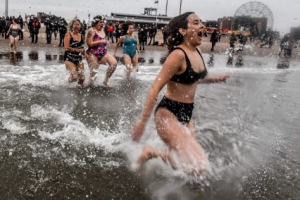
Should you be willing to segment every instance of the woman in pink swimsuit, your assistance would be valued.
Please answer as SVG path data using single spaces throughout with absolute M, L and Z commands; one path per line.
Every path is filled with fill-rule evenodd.
M 112 75 L 116 69 L 117 63 L 116 59 L 111 55 L 107 54 L 107 48 L 108 40 L 105 39 L 105 33 L 103 28 L 104 26 L 104 21 L 100 15 L 94 17 L 92 22 L 92 26 L 87 32 L 86 42 L 88 46 L 87 53 L 88 54 L 87 59 L 89 65 L 90 71 L 91 81 L 95 80 L 97 76 L 97 72 L 96 69 L 98 69 L 99 65 L 102 64 L 108 64 L 109 66 L 107 70 L 105 80 L 104 78 L 103 84 L 110 88 L 113 86 L 108 83 L 109 79 Z

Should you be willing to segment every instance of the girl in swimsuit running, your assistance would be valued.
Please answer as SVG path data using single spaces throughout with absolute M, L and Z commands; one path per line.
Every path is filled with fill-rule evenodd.
M 134 25 L 132 22 L 128 21 L 124 23 L 123 22 L 122 27 L 124 35 L 118 40 L 115 47 L 113 56 L 116 57 L 116 53 L 118 46 L 122 43 L 124 44 L 123 55 L 124 60 L 126 68 L 126 77 L 129 78 L 132 70 L 135 69 L 138 71 L 138 57 L 137 53 L 139 53 L 138 45 L 137 42 L 137 38 L 133 33 L 134 29 Z
M 139 141 L 144 131 L 147 122 L 156 103 L 159 92 L 167 84 L 165 96 L 161 102 L 157 107 L 154 118 L 158 134 L 168 147 L 166 150 L 159 150 L 149 145 L 145 146 L 137 161 L 139 165 L 144 164 L 148 159 L 159 157 L 164 161 L 170 163 L 173 167 L 183 169 L 186 173 L 191 174 L 199 175 L 208 169 L 209 165 L 208 159 L 203 149 L 197 141 L 194 128 L 193 122 L 191 118 L 195 94 L 198 83 L 209 83 L 225 81 L 229 77 L 226 75 L 221 75 L 211 76 L 207 75 L 206 69 L 200 51 L 196 48 L 202 43 L 202 36 L 204 29 L 201 19 L 193 12 L 187 12 L 172 19 L 168 26 L 168 35 L 167 44 L 170 52 L 162 68 L 151 87 L 143 109 L 142 116 L 134 128 L 131 136 L 134 141 Z

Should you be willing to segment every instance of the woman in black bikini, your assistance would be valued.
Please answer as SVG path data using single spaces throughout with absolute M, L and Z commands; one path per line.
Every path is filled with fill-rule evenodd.
M 20 25 L 16 23 L 16 21 L 14 17 L 12 20 L 12 23 L 9 28 L 6 34 L 8 36 L 9 34 L 10 46 L 10 51 L 13 50 L 14 50 L 14 53 L 16 53 L 16 50 L 19 39 L 19 32 L 21 29 Z
M 84 80 L 85 79 L 84 72 L 84 66 L 82 60 L 82 55 L 85 55 L 84 42 L 83 36 L 79 33 L 81 27 L 81 23 L 79 19 L 74 19 L 70 24 L 69 32 L 65 34 L 64 41 L 64 47 L 66 51 L 65 50 L 64 58 L 66 67 L 70 72 L 69 82 L 71 82 L 78 81 L 78 85 L 83 86 Z
M 158 150 L 150 146 L 145 146 L 137 161 L 140 165 L 152 158 L 159 157 L 168 162 L 174 167 L 181 168 L 188 173 L 199 175 L 207 169 L 209 165 L 208 159 L 202 148 L 196 140 L 192 117 L 193 105 L 196 88 L 198 83 L 208 83 L 226 81 L 228 75 L 208 76 L 204 62 L 200 52 L 196 46 L 201 45 L 204 26 L 199 18 L 194 12 L 189 12 L 178 16 L 171 20 L 168 26 L 168 48 L 170 52 L 162 68 L 151 87 L 144 108 L 141 118 L 135 126 L 132 133 L 132 140 L 139 141 L 145 128 L 146 124 L 155 105 L 159 93 L 162 88 L 167 85 L 166 93 L 156 109 L 154 118 L 158 135 L 159 135 L 169 148 L 166 150 Z

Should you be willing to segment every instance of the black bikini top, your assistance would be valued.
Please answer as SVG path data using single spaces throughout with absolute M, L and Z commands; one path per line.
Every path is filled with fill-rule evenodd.
M 198 73 L 194 71 L 192 67 L 189 59 L 185 51 L 181 48 L 178 47 L 173 50 L 178 49 L 179 49 L 183 51 L 185 55 L 186 62 L 186 66 L 187 66 L 185 71 L 181 74 L 177 74 L 173 76 L 170 80 L 174 82 L 176 82 L 184 84 L 192 84 L 199 80 L 199 79 L 203 79 L 207 76 L 207 72 L 208 73 L 204 63 L 203 61 L 204 67 L 204 69 L 203 71 Z M 198 49 L 196 49 L 199 54 L 203 60 L 203 58 L 201 54 Z

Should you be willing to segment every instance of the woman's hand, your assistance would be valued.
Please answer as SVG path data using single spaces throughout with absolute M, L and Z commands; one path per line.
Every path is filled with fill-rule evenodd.
M 85 55 L 85 50 L 86 49 L 82 48 L 78 50 L 80 51 L 79 52 L 83 55 Z
M 99 43 L 100 44 L 108 44 L 110 42 L 106 39 L 102 39 L 104 40 L 100 40 Z
M 142 121 L 140 121 L 134 126 L 131 136 L 133 141 L 134 141 L 138 142 L 142 136 L 145 129 L 146 123 Z
M 223 74 L 221 75 L 217 75 L 216 77 L 216 81 L 219 82 L 226 82 L 226 81 L 229 77 L 229 75 Z

